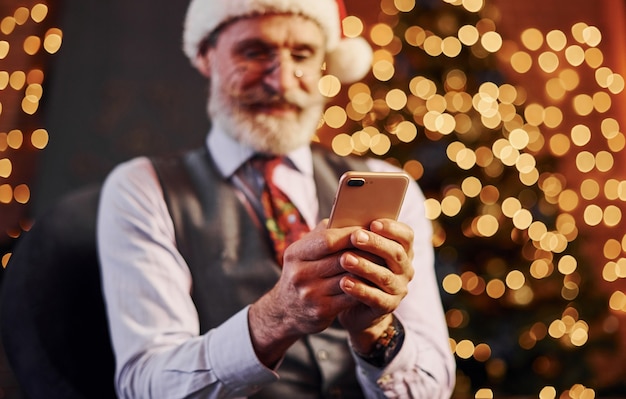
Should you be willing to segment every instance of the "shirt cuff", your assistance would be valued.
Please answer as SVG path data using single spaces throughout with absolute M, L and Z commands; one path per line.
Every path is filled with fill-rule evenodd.
M 358 377 L 365 391 L 371 390 L 374 391 L 380 390 L 385 391 L 389 390 L 394 384 L 394 374 L 398 373 L 401 374 L 406 371 L 407 365 L 414 364 L 417 355 L 418 349 L 413 339 L 406 337 L 412 333 L 405 328 L 405 338 L 400 349 L 392 360 L 388 364 L 381 368 L 371 364 L 357 354 L 353 350 L 353 356 L 357 366 Z
M 209 365 L 211 364 L 217 377 L 231 393 L 241 396 L 249 396 L 263 387 L 263 386 L 278 380 L 278 374 L 261 363 L 258 359 L 254 350 L 250 336 L 248 322 L 248 306 L 237 313 L 212 331 L 208 346 Z

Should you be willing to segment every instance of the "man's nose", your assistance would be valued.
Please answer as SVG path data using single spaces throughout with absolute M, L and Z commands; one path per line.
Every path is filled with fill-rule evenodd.
M 284 92 L 296 87 L 300 84 L 300 79 L 302 78 L 303 74 L 302 70 L 298 68 L 294 61 L 287 57 L 278 57 L 275 62 L 267 71 L 264 77 L 264 82 L 279 92 Z

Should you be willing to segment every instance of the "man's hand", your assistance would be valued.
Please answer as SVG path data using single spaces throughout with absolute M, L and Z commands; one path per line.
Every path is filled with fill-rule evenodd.
M 408 282 L 413 278 L 412 257 L 413 232 L 407 225 L 388 219 L 382 219 L 372 223 L 369 231 L 356 227 L 327 229 L 325 220 L 304 237 L 286 249 L 282 274 L 277 284 L 250 308 L 249 317 L 250 332 L 257 355 L 264 364 L 272 367 L 296 340 L 305 335 L 320 332 L 327 328 L 337 317 L 349 333 L 354 347 L 358 352 L 367 353 L 380 335 L 391 322 L 391 315 L 407 292 Z
M 397 308 L 408 291 L 408 285 L 415 273 L 412 265 L 414 232 L 405 224 L 388 219 L 382 219 L 373 222 L 370 226 L 370 231 L 360 229 L 353 232 L 350 237 L 352 245 L 359 251 L 345 251 L 340 258 L 340 264 L 348 274 L 341 278 L 340 285 L 344 293 L 358 301 L 358 304 L 342 312 L 338 319 L 350 334 L 353 347 L 358 353 L 369 353 L 378 338 L 392 321 L 391 313 Z
M 249 313 L 249 324 L 251 337 L 258 357 L 265 364 L 272 367 L 295 341 L 305 335 L 323 331 L 335 320 L 340 313 L 357 305 L 358 299 L 350 295 L 346 295 L 341 287 L 341 281 L 348 273 L 342 266 L 340 261 L 343 250 L 353 249 L 352 236 L 359 228 L 355 227 L 336 229 L 327 229 L 325 220 L 298 241 L 289 246 L 285 252 L 282 273 L 278 283 L 266 294 L 251 306 Z

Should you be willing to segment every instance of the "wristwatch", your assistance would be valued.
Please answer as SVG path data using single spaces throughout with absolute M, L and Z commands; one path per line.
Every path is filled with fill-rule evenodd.
M 362 354 L 355 351 L 357 355 L 369 363 L 377 367 L 382 367 L 389 363 L 395 356 L 401 347 L 405 335 L 403 326 L 395 316 L 392 316 L 392 322 L 377 340 L 373 350 L 367 354 Z

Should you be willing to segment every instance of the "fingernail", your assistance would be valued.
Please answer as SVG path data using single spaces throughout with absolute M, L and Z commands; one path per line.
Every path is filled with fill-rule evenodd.
M 372 231 L 381 231 L 383 228 L 383 224 L 379 221 L 375 221 L 371 223 L 370 227 Z
M 350 254 L 346 254 L 344 260 L 345 264 L 349 265 L 354 266 L 358 264 L 358 260 L 354 255 Z
M 369 240 L 369 235 L 364 232 L 364 231 L 361 230 L 357 232 L 356 240 L 357 238 L 357 243 L 363 244 L 368 242 Z

